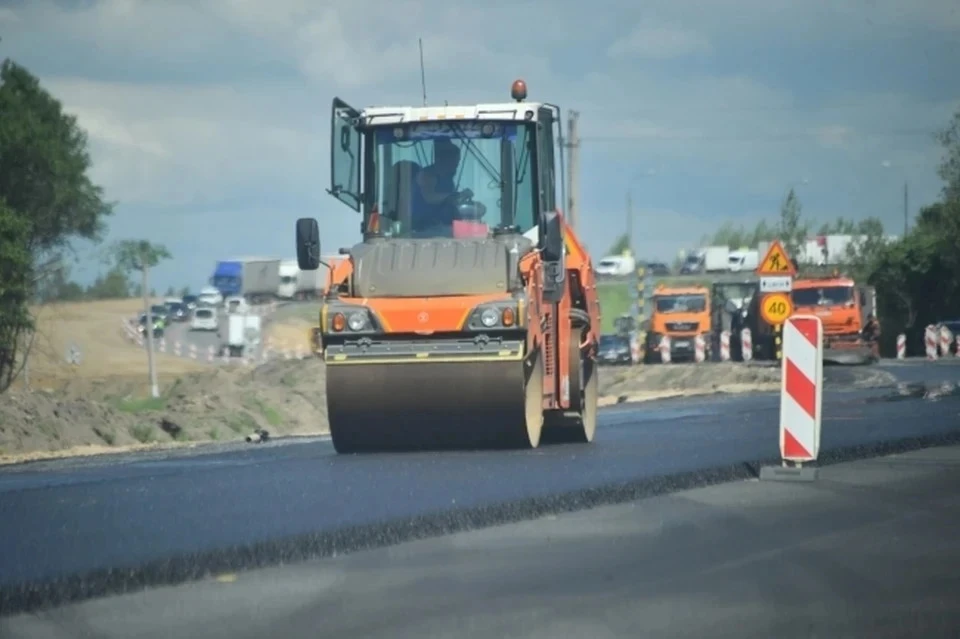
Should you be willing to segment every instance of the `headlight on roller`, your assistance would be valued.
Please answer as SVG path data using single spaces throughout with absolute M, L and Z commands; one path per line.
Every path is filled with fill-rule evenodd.
M 482 324 L 487 327 L 493 327 L 499 322 L 500 314 L 496 308 L 487 308 L 482 311 L 480 319 Z
M 367 323 L 367 319 L 364 313 L 359 312 L 351 313 L 348 319 L 348 325 L 351 331 L 357 332 L 366 328 Z

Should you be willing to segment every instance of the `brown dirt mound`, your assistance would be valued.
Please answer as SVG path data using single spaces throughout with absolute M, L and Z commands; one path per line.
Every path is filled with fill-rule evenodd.
M 274 435 L 322 434 L 326 432 L 326 405 L 323 364 L 319 359 L 274 361 L 254 369 L 222 367 L 186 374 L 164 388 L 161 398 L 144 398 L 140 380 L 116 378 L 101 380 L 70 379 L 58 392 L 14 390 L 6 394 L 0 408 L 0 461 L 12 461 L 68 451 L 73 453 L 100 452 L 105 449 L 224 440 L 240 440 L 260 427 Z
M 716 392 L 753 392 L 778 390 L 780 386 L 780 367 L 750 365 L 729 362 L 721 363 L 650 365 L 621 368 L 602 368 L 600 374 L 601 405 L 629 401 L 642 401 L 666 397 L 704 394 Z

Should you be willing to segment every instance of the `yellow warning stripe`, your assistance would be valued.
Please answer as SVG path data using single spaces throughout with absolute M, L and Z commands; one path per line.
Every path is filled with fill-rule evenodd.
M 428 352 L 416 353 L 409 357 L 403 358 L 392 357 L 376 358 L 366 358 L 340 354 L 326 357 L 326 363 L 330 365 L 397 364 L 444 363 L 471 363 L 501 361 L 518 361 L 523 359 L 523 351 L 501 350 L 495 355 L 453 357 L 445 355 L 434 355 Z

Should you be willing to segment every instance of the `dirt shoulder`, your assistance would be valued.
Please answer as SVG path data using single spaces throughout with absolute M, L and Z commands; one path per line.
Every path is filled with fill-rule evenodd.
M 273 435 L 305 435 L 326 433 L 326 399 L 322 363 L 317 359 L 273 361 L 253 369 L 236 366 L 214 367 L 201 372 L 188 373 L 161 385 L 161 397 L 154 399 L 142 394 L 142 380 L 120 377 L 93 380 L 81 379 L 66 383 L 57 390 L 10 391 L 0 406 L 0 463 L 71 454 L 92 454 L 130 449 L 185 445 L 211 441 L 240 440 L 258 429 L 264 429 Z
M 680 396 L 689 396 L 721 392 L 736 393 L 774 391 L 780 388 L 780 367 L 762 366 L 749 366 L 742 363 L 720 363 L 678 364 L 638 366 L 619 368 L 601 368 L 600 387 L 600 405 L 643 401 Z

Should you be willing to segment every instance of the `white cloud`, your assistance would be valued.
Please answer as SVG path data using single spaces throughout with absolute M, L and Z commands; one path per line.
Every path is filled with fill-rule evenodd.
M 697 32 L 672 25 L 659 24 L 646 21 L 635 26 L 629 34 L 613 42 L 607 49 L 608 56 L 615 58 L 635 58 L 661 60 L 683 57 L 693 54 L 709 53 L 712 49 L 709 40 Z
M 656 165 L 634 202 L 665 224 L 648 250 L 670 252 L 724 221 L 716 210 L 736 211 L 740 218 L 778 201 L 786 184 L 809 176 L 810 210 L 872 210 L 872 204 L 855 203 L 891 180 L 879 165 L 881 158 L 903 166 L 919 199 L 936 190 L 934 145 L 917 132 L 945 123 L 958 103 L 932 101 L 906 92 L 837 92 L 835 85 L 811 98 L 788 73 L 781 79 L 752 77 L 742 60 L 724 61 L 730 47 L 756 41 L 769 69 L 778 69 L 780 51 L 769 42 L 807 48 L 813 65 L 830 65 L 830 59 L 816 58 L 823 42 L 881 42 L 890 47 L 909 47 L 911 34 L 960 29 L 956 1 L 862 0 L 810 3 L 781 0 L 650 0 L 641 5 L 611 0 L 590 3 L 492 0 L 481 5 L 435 0 L 359 0 L 338 6 L 305 0 L 245 0 L 89 1 L 70 11 L 48 0 L 34 0 L 0 11 L 0 22 L 15 20 L 25 27 L 4 35 L 3 48 L 40 72 L 43 80 L 89 132 L 97 179 L 125 211 L 170 210 L 141 224 L 163 223 L 173 242 L 187 220 L 203 228 L 230 225 L 232 242 L 269 237 L 286 247 L 289 223 L 298 215 L 345 211 L 324 221 L 325 240 L 339 247 L 354 238 L 357 219 L 326 197 L 329 99 L 339 94 L 353 104 L 420 103 L 418 37 L 423 37 L 429 101 L 472 102 L 505 99 L 511 80 L 524 76 L 532 95 L 581 111 L 582 171 L 591 184 L 583 184 L 584 210 L 613 211 L 622 201 L 629 175 Z M 585 227 L 588 242 L 603 245 L 620 222 Z M 137 225 L 126 216 L 117 223 L 132 231 Z M 236 208 L 249 210 L 243 220 L 230 213 Z M 701 194 L 702 202 L 677 203 Z M 270 216 L 283 218 L 279 232 Z M 694 53 L 696 66 L 683 66 Z
M 298 105 L 291 107 L 289 91 L 238 90 L 227 87 L 191 87 L 156 85 L 136 85 L 53 78 L 45 83 L 87 131 L 96 159 L 94 176 L 105 185 L 110 196 L 128 204 L 166 204 L 170 206 L 209 201 L 232 191 L 249 189 L 253 184 L 270 189 L 285 189 L 303 193 L 315 174 L 316 151 L 309 137 L 320 137 L 308 114 Z

